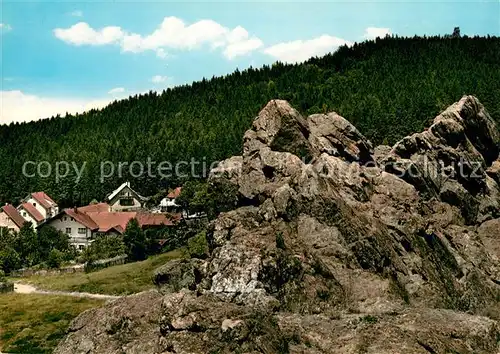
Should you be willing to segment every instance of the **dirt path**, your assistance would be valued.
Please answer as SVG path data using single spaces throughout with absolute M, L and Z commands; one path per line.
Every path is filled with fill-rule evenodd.
M 32 285 L 23 283 L 15 282 L 14 287 L 14 292 L 22 294 L 37 294 L 58 295 L 80 297 L 92 298 L 99 299 L 117 299 L 121 296 L 108 295 L 104 294 L 97 294 L 81 292 L 76 292 L 54 291 L 47 291 L 38 289 Z

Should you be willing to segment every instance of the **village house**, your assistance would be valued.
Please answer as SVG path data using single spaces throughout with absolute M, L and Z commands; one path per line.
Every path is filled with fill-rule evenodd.
M 107 196 L 107 202 L 110 206 L 112 211 L 132 211 L 141 209 L 143 205 L 147 198 L 142 196 L 132 189 L 129 182 L 126 182 L 121 185 L 115 190 Z
M 100 203 L 77 208 L 71 208 L 62 210 L 59 214 L 47 221 L 46 224 L 69 235 L 71 243 L 81 250 L 88 246 L 97 236 L 114 235 L 122 235 L 124 232 L 128 223 L 131 219 L 136 218 L 142 229 L 174 225 L 175 221 L 162 214 L 154 214 L 141 212 L 125 211 L 116 212 L 112 211 L 112 207 L 106 203 Z
M 11 231 L 19 232 L 23 225 L 26 221 L 21 215 L 15 207 L 10 204 L 7 204 L 0 209 L 0 227 L 4 227 L 9 229 Z
M 178 187 L 173 190 L 164 198 L 160 201 L 160 208 L 159 208 L 161 212 L 169 212 L 173 213 L 180 212 L 181 207 L 176 202 L 176 198 L 178 198 L 182 191 L 182 187 Z
M 44 192 L 36 192 L 30 194 L 22 200 L 21 204 L 17 209 L 22 208 L 26 210 L 26 204 L 31 204 L 42 216 L 44 220 L 52 217 L 59 213 L 59 209 L 57 203 Z M 30 213 L 32 218 L 37 218 L 35 217 Z
M 35 228 L 46 219 L 44 217 L 36 208 L 33 204 L 26 202 L 18 206 L 17 210 L 21 215 L 27 222 L 31 222 L 32 226 Z
M 188 210 L 184 210 L 181 205 L 178 204 L 177 199 L 182 193 L 182 187 L 176 187 L 175 189 L 168 193 L 166 197 L 161 200 L 158 208 L 158 212 L 167 212 L 172 214 L 176 217 L 182 218 L 187 221 L 190 220 L 194 220 L 206 218 L 206 214 L 202 212 L 191 212 Z

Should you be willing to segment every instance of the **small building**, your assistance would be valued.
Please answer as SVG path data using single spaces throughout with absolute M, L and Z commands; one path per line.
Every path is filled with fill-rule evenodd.
M 132 211 L 141 209 L 147 198 L 142 196 L 131 188 L 130 182 L 126 182 L 121 185 L 115 190 L 107 196 L 107 203 L 110 205 L 111 211 Z
M 37 208 L 30 203 L 26 202 L 18 206 L 17 210 L 25 220 L 32 223 L 33 227 L 34 228 L 35 228 L 46 219 L 44 217 Z
M 57 203 L 50 197 L 44 192 L 36 192 L 30 194 L 22 200 L 21 205 L 28 203 L 32 205 L 43 217 L 44 220 L 53 217 L 59 213 L 59 209 Z
M 63 209 L 59 214 L 46 221 L 43 225 L 49 225 L 62 232 L 66 233 L 70 238 L 70 243 L 80 250 L 82 250 L 92 242 L 93 231 L 98 229 L 98 225 L 84 212 L 79 211 L 78 208 Z
M 176 198 L 179 197 L 182 191 L 182 187 L 178 187 L 173 190 L 164 198 L 160 201 L 160 205 L 159 208 L 161 212 L 167 212 L 176 213 L 181 211 L 181 206 L 176 203 Z
M 0 209 L 0 227 L 4 227 L 9 229 L 10 231 L 19 232 L 22 227 L 26 221 L 21 215 L 15 207 L 10 204 L 7 204 Z

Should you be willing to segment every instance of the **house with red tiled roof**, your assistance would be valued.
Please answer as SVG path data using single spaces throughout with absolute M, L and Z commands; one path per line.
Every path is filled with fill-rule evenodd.
M 143 229 L 167 226 L 173 226 L 177 220 L 170 219 L 165 214 L 155 214 L 139 212 L 125 211 L 117 212 L 109 211 L 105 203 L 91 205 L 78 208 L 65 209 L 45 223 L 69 235 L 71 243 L 80 249 L 87 247 L 97 236 L 108 235 L 119 235 L 123 234 L 129 221 L 136 217 L 140 225 Z
M 176 203 L 176 197 L 177 199 L 180 195 L 182 191 L 182 187 L 177 187 L 169 192 L 166 197 L 161 200 L 159 208 L 161 212 L 179 212 L 181 211 L 181 207 Z
M 21 205 L 23 205 L 26 203 L 30 204 L 42 215 L 44 220 L 52 217 L 59 213 L 59 209 L 57 203 L 49 196 L 44 192 L 33 192 L 35 193 L 30 193 L 27 197 L 22 200 Z
M 18 206 L 17 210 L 25 220 L 32 223 L 33 227 L 35 227 L 45 220 L 44 216 L 43 216 L 37 208 L 30 203 L 25 202 Z
M 7 204 L 0 209 L 0 227 L 5 227 L 12 231 L 18 232 L 22 227 L 26 221 L 21 215 L 15 207 L 10 204 Z
M 176 187 L 176 188 L 169 192 L 167 196 L 167 198 L 171 199 L 175 199 L 175 198 L 179 197 L 182 191 L 182 187 Z

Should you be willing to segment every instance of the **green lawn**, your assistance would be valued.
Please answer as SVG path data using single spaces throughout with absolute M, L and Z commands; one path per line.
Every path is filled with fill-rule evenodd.
M 150 257 L 146 261 L 131 263 L 110 267 L 99 271 L 88 273 L 83 272 L 50 276 L 34 276 L 15 280 L 32 284 L 41 289 L 48 290 L 74 291 L 115 295 L 126 295 L 139 292 L 153 288 L 152 280 L 152 273 L 155 269 L 171 260 L 181 256 L 181 251 L 173 251 L 159 255 Z
M 0 352 L 31 354 L 51 353 L 56 345 L 64 336 L 70 321 L 83 311 L 104 304 L 103 300 L 81 298 L 66 296 L 38 295 L 34 294 L 10 294 L 0 294 Z

